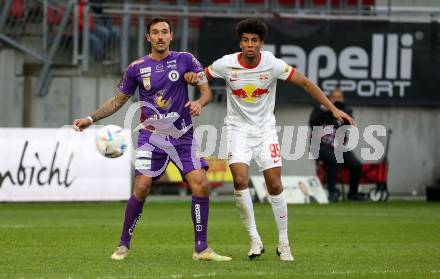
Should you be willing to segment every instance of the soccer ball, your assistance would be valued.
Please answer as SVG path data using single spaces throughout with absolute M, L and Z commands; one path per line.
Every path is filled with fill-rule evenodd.
M 122 156 L 126 150 L 128 146 L 129 140 L 130 140 L 128 131 L 116 125 L 108 125 L 99 129 L 97 133 L 96 140 L 96 145 L 97 149 L 100 153 L 106 157 L 111 158 L 116 158 Z

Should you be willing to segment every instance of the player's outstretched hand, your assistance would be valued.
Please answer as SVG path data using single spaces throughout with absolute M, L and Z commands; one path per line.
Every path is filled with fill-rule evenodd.
M 336 110 L 332 112 L 334 117 L 338 120 L 344 123 L 348 123 L 347 122 L 351 125 L 356 126 L 356 124 L 352 117 L 351 117 L 346 113 L 341 110 L 337 109 Z
M 73 123 L 73 126 L 74 130 L 82 132 L 80 131 L 82 131 L 87 128 L 92 124 L 90 120 L 87 118 L 83 118 L 79 119 L 75 119 Z
M 192 116 L 197 116 L 201 114 L 202 108 L 202 107 L 199 102 L 195 101 L 188 101 L 185 105 L 185 107 L 188 107 Z
M 198 78 L 196 73 L 192 72 L 188 72 L 184 74 L 184 80 L 189 84 L 193 86 L 197 85 Z

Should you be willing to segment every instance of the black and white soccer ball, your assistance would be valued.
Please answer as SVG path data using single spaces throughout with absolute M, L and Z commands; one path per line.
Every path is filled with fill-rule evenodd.
M 98 130 L 96 137 L 96 145 L 97 149 L 100 153 L 106 157 L 111 158 L 116 158 L 122 156 L 127 149 L 130 139 L 128 131 L 116 125 L 106 125 Z

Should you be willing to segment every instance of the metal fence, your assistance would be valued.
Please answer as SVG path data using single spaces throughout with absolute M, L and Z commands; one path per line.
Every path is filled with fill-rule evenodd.
M 255 16 L 262 18 L 271 18 L 278 17 L 289 18 L 342 20 L 346 19 L 398 21 L 440 21 L 440 7 L 397 7 L 389 0 L 385 6 L 377 6 L 374 0 L 242 0 L 238 1 L 226 0 L 189 0 L 113 1 L 97 1 L 75 0 L 64 1 L 50 0 L 1 0 L 0 4 L 2 8 L 0 15 L 0 44 L 11 46 L 28 54 L 32 62 L 41 65 L 37 93 L 42 96 L 46 93 L 51 71 L 57 65 L 76 68 L 80 74 L 114 74 L 124 71 L 129 62 L 143 55 L 148 51 L 145 39 L 145 23 L 151 18 L 159 15 L 172 18 L 175 28 L 175 37 L 173 49 L 197 53 L 197 41 L 201 22 L 205 17 L 229 18 L 234 19 Z

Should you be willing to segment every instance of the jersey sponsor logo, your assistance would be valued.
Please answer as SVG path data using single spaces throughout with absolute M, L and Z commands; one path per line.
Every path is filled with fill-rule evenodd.
M 177 60 L 175 59 L 173 60 L 167 61 L 167 65 L 166 68 L 169 69 L 176 69 L 178 68 L 176 62 L 177 64 Z
M 151 73 L 151 67 L 147 67 L 145 68 L 140 68 L 140 74 L 143 75 L 141 74 Z
M 232 89 L 232 93 L 235 97 L 236 96 L 246 102 L 254 102 L 258 99 L 262 97 L 261 96 L 269 93 L 269 89 L 258 88 L 253 84 L 247 84 L 240 89 Z
M 178 80 L 180 76 L 178 71 L 174 70 L 173 70 L 169 72 L 168 76 L 169 80 L 174 82 Z
M 412 78 L 413 52 L 414 42 L 417 37 L 410 33 L 391 33 L 387 34 L 375 33 L 371 35 L 371 48 L 367 49 L 360 46 L 351 45 L 339 50 L 327 45 L 319 45 L 315 47 L 308 53 L 300 46 L 294 45 L 281 45 L 279 57 L 306 74 L 310 80 L 322 86 L 324 90 L 329 91 L 337 87 L 346 92 L 353 92 L 362 97 L 379 97 L 383 96 L 404 98 L 408 88 L 412 86 Z M 274 45 L 265 45 L 274 49 Z
M 161 64 L 159 64 L 155 66 L 155 71 L 158 72 L 164 72 L 164 66 Z
M 148 120 L 168 119 L 175 120 L 179 118 L 180 116 L 181 115 L 177 112 L 168 112 L 170 113 L 160 114 L 154 114 L 149 117 Z M 163 126 L 165 126 L 169 124 L 169 122 L 165 122 L 167 123 Z
M 144 88 L 146 89 L 144 90 L 150 90 L 151 88 L 151 84 L 150 77 L 143 77 L 142 79 Z
M 169 100 L 164 100 L 163 96 L 165 92 L 164 90 L 159 90 L 161 91 L 158 91 L 155 97 L 155 103 L 156 107 L 163 109 L 168 109 L 172 103 L 173 102 L 172 98 L 168 99 Z

